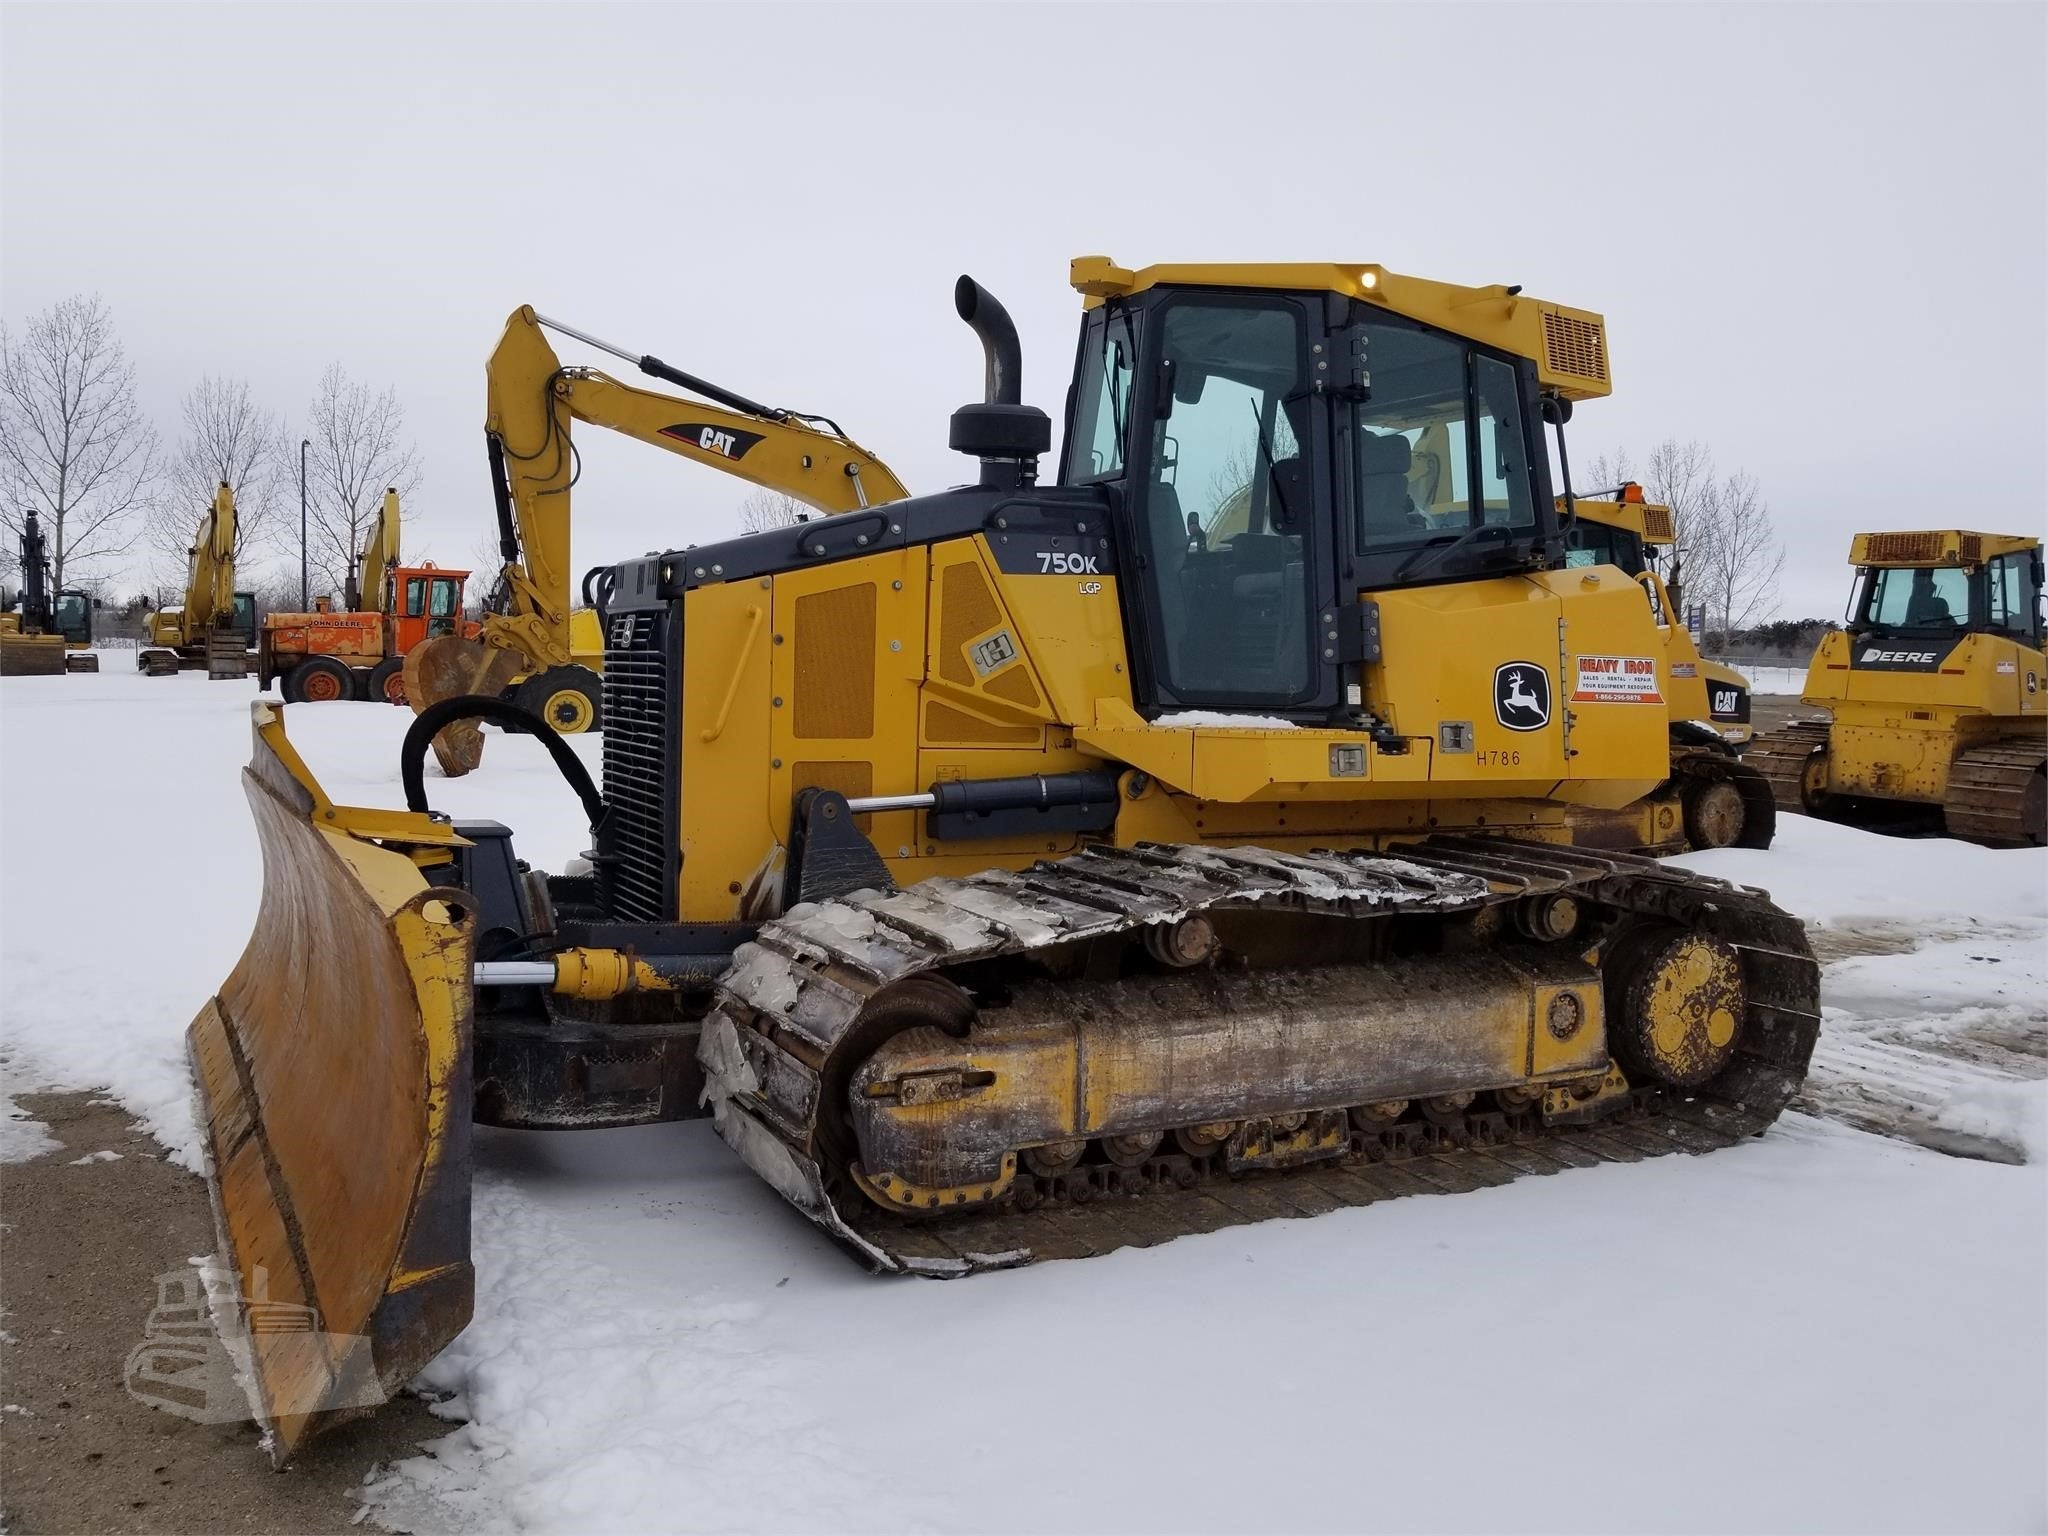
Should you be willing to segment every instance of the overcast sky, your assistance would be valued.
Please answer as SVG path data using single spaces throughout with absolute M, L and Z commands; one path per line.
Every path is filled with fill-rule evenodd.
M 1581 408 L 1570 430 L 1575 458 L 1693 436 L 1759 477 L 1788 547 L 1783 610 L 1838 614 L 1852 530 L 1948 524 L 2040 532 L 2048 419 L 2048 10 L 2039 5 L 1267 5 L 1200 6 L 35 6 L 0 8 L 0 310 L 11 325 L 74 291 L 104 295 L 167 439 L 182 395 L 203 372 L 241 377 L 296 425 L 327 362 L 400 393 L 426 469 L 407 529 L 408 554 L 468 565 L 492 515 L 482 446 L 483 360 L 520 302 L 773 403 L 830 414 L 922 491 L 971 476 L 945 445 L 948 411 L 979 393 L 980 354 L 950 306 L 951 279 L 970 271 L 1010 307 L 1023 333 L 1025 397 L 1059 416 L 1078 311 L 1067 260 L 1361 260 L 1456 282 L 1503 282 L 1607 316 L 1617 394 Z M 575 534 L 577 566 L 728 534 L 744 485 L 587 428 Z M 606 361 L 565 342 L 565 362 Z

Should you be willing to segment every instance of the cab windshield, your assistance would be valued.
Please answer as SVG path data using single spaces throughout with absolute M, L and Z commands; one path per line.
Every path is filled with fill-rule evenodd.
M 1861 629 L 1957 632 L 1967 627 L 1971 618 L 1968 574 L 1958 566 L 1913 568 L 1895 567 L 1869 569 L 1860 587 L 1860 601 L 1854 616 Z
M 83 631 L 86 623 L 87 609 L 87 600 L 83 595 L 75 593 L 59 594 L 55 606 L 55 621 L 59 630 L 68 633 Z
M 1459 544 L 1492 550 L 1534 532 L 1537 518 L 1516 368 L 1457 339 L 1382 319 L 1365 325 L 1369 395 L 1354 406 L 1358 485 L 1358 542 L 1362 552 Z M 1428 573 L 1429 565 L 1419 558 L 1398 564 L 1390 578 Z M 1439 575 L 1450 561 L 1448 551 L 1431 561 Z

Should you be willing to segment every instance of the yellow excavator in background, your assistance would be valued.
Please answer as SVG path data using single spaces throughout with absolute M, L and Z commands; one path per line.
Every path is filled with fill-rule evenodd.
M 1121 266 L 1090 256 L 1071 269 L 1084 306 L 1057 484 L 1038 483 L 1052 424 L 1020 398 L 1021 349 L 1003 307 L 964 277 L 954 301 L 984 346 L 984 399 L 953 414 L 950 445 L 980 462 L 977 484 L 884 501 L 866 456 L 820 433 L 813 504 L 857 505 L 798 526 L 623 562 L 609 573 L 602 786 L 565 741 L 539 728 L 593 829 L 588 872 L 548 875 L 518 862 L 507 827 L 433 814 L 422 765 L 434 733 L 458 717 L 541 724 L 495 696 L 441 700 L 412 723 L 400 760 L 407 810 L 338 805 L 291 744 L 281 708 L 258 701 L 246 782 L 266 883 L 249 947 L 189 1031 L 225 1248 L 275 1303 L 317 1309 L 323 1333 L 251 1337 L 255 1403 L 275 1456 L 417 1371 L 470 1316 L 470 1126 L 597 1127 L 709 1115 L 719 1135 L 802 1214 L 876 1270 L 944 1277 L 1612 1160 L 1727 1146 L 1768 1126 L 1800 1086 L 1818 1031 L 1817 969 L 1801 925 L 1761 893 L 1626 853 L 1572 846 L 1572 807 L 1623 808 L 1670 777 L 1668 714 L 1654 687 L 1664 643 L 1636 581 L 1614 567 L 1564 568 L 1571 493 L 1561 431 L 1574 402 L 1610 392 L 1602 319 L 1501 286 L 1454 286 L 1358 264 Z M 506 513 L 567 530 L 569 404 L 586 382 L 535 352 L 525 389 L 492 402 Z M 1407 470 L 1425 437 L 1454 458 L 1464 490 L 1414 502 Z M 718 452 L 666 401 L 635 420 L 692 453 Z M 1561 487 L 1542 448 L 1556 429 Z
M 430 641 L 406 660 L 406 689 L 417 711 L 459 694 L 504 695 L 565 733 L 597 728 L 602 718 L 597 687 L 604 570 L 585 575 L 585 609 L 572 609 L 570 578 L 571 433 L 574 422 L 603 427 L 834 513 L 900 500 L 908 493 L 892 473 L 827 419 L 763 405 L 648 356 L 633 354 L 524 306 L 512 314 L 487 366 L 487 447 L 504 564 L 499 595 L 477 641 L 453 637 Z M 643 372 L 704 397 L 690 401 L 623 383 L 591 367 L 564 367 L 545 333 L 548 328 L 633 363 Z M 482 743 L 458 723 L 436 740 L 437 757 L 451 775 L 473 767 Z M 589 626 L 579 644 L 577 625 Z
M 2048 816 L 2048 665 L 2044 665 L 2043 552 L 2039 537 L 1938 530 L 1857 534 L 1848 557 L 1857 571 L 1846 629 L 1825 635 L 1810 662 L 1802 700 L 1828 713 L 1757 737 L 1748 758 L 1768 777 L 1782 808 L 1868 825 L 1918 827 L 1938 820 L 1950 835 L 1992 845 L 2040 846 Z
M 1727 846 L 1769 848 L 1775 831 L 1776 807 L 1769 784 L 1758 770 L 1740 761 L 1739 750 L 1749 740 L 1750 692 L 1748 681 L 1732 668 L 1704 660 L 1653 560 L 1653 550 L 1676 543 L 1670 508 L 1644 500 L 1641 487 L 1631 482 L 1619 488 L 1612 499 L 1575 498 L 1575 519 L 1567 534 L 1565 564 L 1569 570 L 1607 564 L 1623 571 L 1644 587 L 1662 644 L 1658 686 L 1670 717 L 1672 778 L 1656 792 L 1619 813 L 1581 812 L 1577 839 L 1596 845 L 1628 847 L 1659 854 Z
M 17 549 L 22 587 L 0 613 L 0 675 L 9 676 L 99 672 L 98 656 L 92 652 L 92 616 L 99 601 L 77 587 L 54 591 L 51 561 L 36 509 L 26 509 Z
M 152 677 L 205 668 L 210 679 L 237 679 L 247 676 L 258 625 L 254 593 L 235 590 L 236 509 L 231 488 L 223 481 L 200 523 L 188 555 L 188 575 L 181 607 L 153 612 L 145 616 L 145 641 L 137 656 L 138 667 Z

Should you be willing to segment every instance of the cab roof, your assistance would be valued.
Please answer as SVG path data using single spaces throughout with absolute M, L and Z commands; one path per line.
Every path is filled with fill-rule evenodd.
M 1519 285 L 1464 286 L 1393 272 L 1375 263 L 1215 263 L 1161 264 L 1135 269 L 1121 268 L 1106 256 L 1082 256 L 1072 261 L 1070 280 L 1090 310 L 1112 297 L 1128 297 L 1158 286 L 1330 292 L 1375 305 L 1414 320 L 1535 361 L 1541 386 L 1567 399 L 1598 398 L 1612 393 L 1603 316 L 1522 295 Z
M 1856 566 L 1904 567 L 1952 566 L 1975 567 L 1997 557 L 2039 548 L 2039 538 L 1961 530 L 1929 530 L 1856 534 L 1851 542 L 1850 563 Z

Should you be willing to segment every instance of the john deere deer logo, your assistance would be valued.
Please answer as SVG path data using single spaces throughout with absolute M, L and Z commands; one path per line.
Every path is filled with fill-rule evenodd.
M 1529 662 L 1509 662 L 1497 667 L 1494 676 L 1494 697 L 1496 717 L 1501 725 L 1513 731 L 1533 731 L 1546 726 L 1550 719 L 1550 679 L 1542 667 Z

